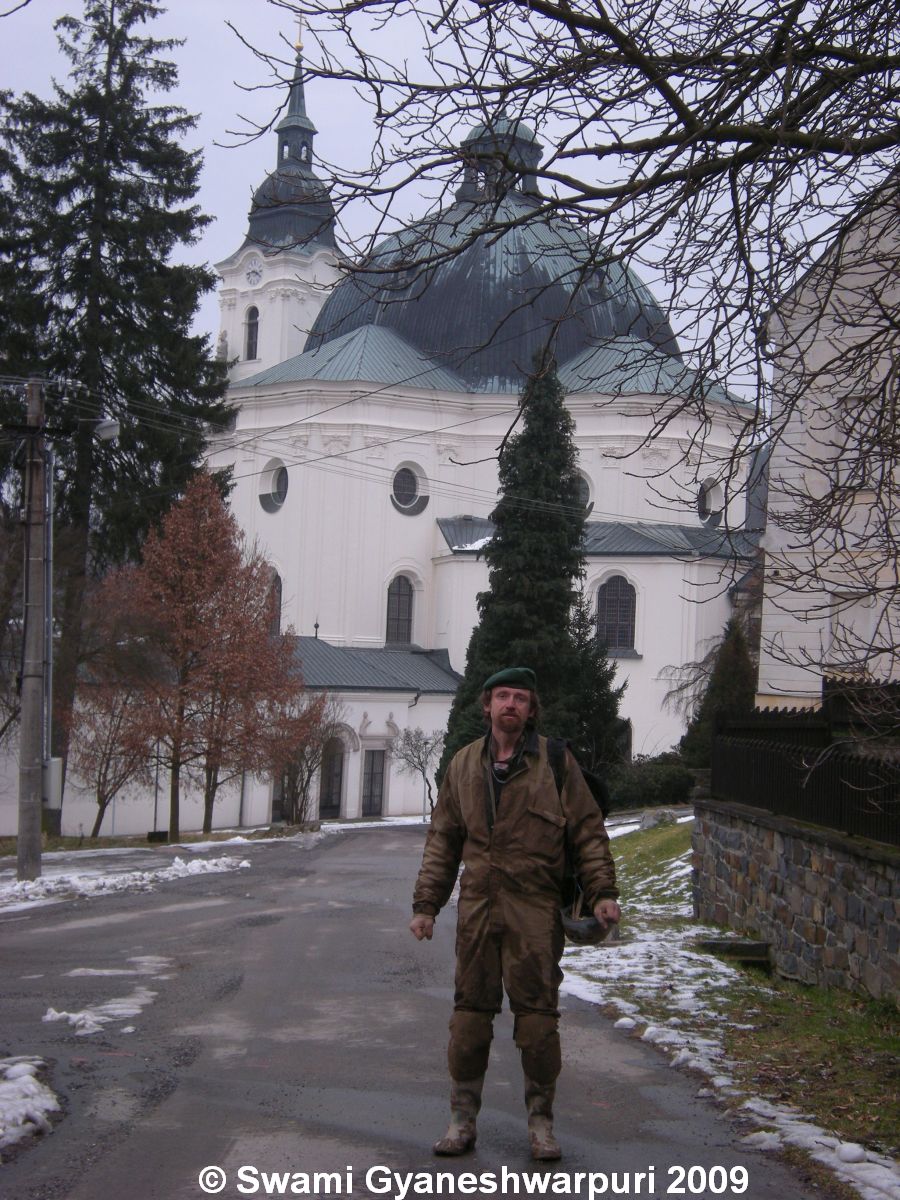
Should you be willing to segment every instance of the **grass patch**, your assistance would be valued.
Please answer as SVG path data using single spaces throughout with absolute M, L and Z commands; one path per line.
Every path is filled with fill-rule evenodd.
M 684 887 L 673 887 L 672 870 L 691 850 L 692 822 L 657 825 L 645 831 L 637 830 L 614 839 L 611 846 L 616 865 L 623 905 L 670 905 L 674 903 L 684 903 L 685 896 Z
M 821 1125 L 838 1133 L 839 1137 L 894 1156 L 900 1151 L 900 1067 L 896 1050 L 900 1040 L 900 1013 L 894 1006 L 835 989 L 812 987 L 773 977 L 754 996 L 750 1028 L 728 1027 L 725 1036 L 726 1051 L 735 1063 L 735 1075 L 744 1087 L 774 1101 L 790 1104 L 808 1113 Z M 737 1008 L 731 1015 L 737 1023 L 748 1017 Z

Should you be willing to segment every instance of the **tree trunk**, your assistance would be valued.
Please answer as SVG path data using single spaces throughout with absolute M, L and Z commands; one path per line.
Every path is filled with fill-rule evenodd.
M 92 840 L 99 838 L 100 830 L 105 814 L 110 802 L 109 799 L 104 800 L 97 796 L 97 813 L 90 836 Z
M 218 767 L 207 767 L 205 773 L 203 832 L 209 834 L 212 830 L 212 821 L 214 805 L 218 788 Z
M 170 765 L 169 814 L 168 843 L 180 841 L 179 809 L 180 793 L 180 774 L 181 764 L 179 750 L 173 750 Z

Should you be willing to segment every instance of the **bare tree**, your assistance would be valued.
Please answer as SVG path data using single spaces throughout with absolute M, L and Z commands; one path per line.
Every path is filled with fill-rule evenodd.
M 72 764 L 77 775 L 93 787 L 98 810 L 90 836 L 93 840 L 98 837 L 109 805 L 124 787 L 132 781 L 146 782 L 150 780 L 149 762 L 152 751 L 146 740 L 137 736 L 132 720 L 134 707 L 140 703 L 139 689 L 114 681 L 94 681 L 79 688 L 78 702 L 73 712 Z
M 422 778 L 428 801 L 429 811 L 433 811 L 434 803 L 432 779 L 442 753 L 444 742 L 444 731 L 435 731 L 428 735 L 419 727 L 404 729 L 392 742 L 391 753 L 401 772 L 413 776 L 418 775 Z
M 272 731 L 269 756 L 281 782 L 282 807 L 285 821 L 290 824 L 302 824 L 312 819 L 311 806 L 312 785 L 320 770 L 325 749 L 329 741 L 334 738 L 345 717 L 345 706 L 336 697 L 323 693 L 316 694 L 307 693 L 285 711 L 278 728 Z
M 355 270 L 360 278 L 394 271 L 400 300 L 412 273 L 425 287 L 433 265 L 521 222 L 565 220 L 580 231 L 589 250 L 580 287 L 588 291 L 623 263 L 637 268 L 666 306 L 695 382 L 676 403 L 658 403 L 645 438 L 678 435 L 686 457 L 699 452 L 714 421 L 711 384 L 750 401 L 736 423 L 734 451 L 718 472 L 724 505 L 748 477 L 741 460 L 762 445 L 784 448 L 778 481 L 785 501 L 776 510 L 766 587 L 779 578 L 795 618 L 814 624 L 822 644 L 770 640 L 770 655 L 820 673 L 836 657 L 852 676 L 883 675 L 898 650 L 897 459 L 898 265 L 896 180 L 900 142 L 900 18 L 893 0 L 729 0 L 701 7 L 684 0 L 345 0 L 272 0 L 304 21 L 304 78 L 343 79 L 372 104 L 372 145 L 367 164 L 328 165 L 337 211 L 362 200 L 374 207 L 373 236 Z M 436 214 L 459 183 L 475 174 L 480 186 L 463 236 L 391 240 L 373 253 L 371 244 L 428 204 Z M 539 131 L 540 159 L 528 163 L 530 206 L 503 205 L 524 169 L 510 150 L 520 121 Z M 661 503 L 672 503 L 670 475 L 653 482 Z M 485 130 L 493 147 L 473 149 L 472 126 Z M 815 493 L 806 489 L 803 458 L 817 471 Z M 809 395 L 820 397 L 810 427 Z M 275 65 L 289 79 L 292 60 Z

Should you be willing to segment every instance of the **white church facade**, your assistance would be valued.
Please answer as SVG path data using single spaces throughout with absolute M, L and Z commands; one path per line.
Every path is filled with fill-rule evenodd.
M 685 364 L 661 307 L 633 273 L 613 262 L 599 265 L 579 228 L 543 210 L 534 172 L 542 151 L 534 132 L 521 122 L 476 127 L 460 144 L 460 182 L 453 204 L 389 237 L 363 263 L 348 263 L 336 245 L 332 199 L 314 167 L 314 127 L 306 113 L 299 56 L 289 104 L 277 131 L 277 166 L 255 193 L 246 238 L 221 264 L 219 354 L 230 362 L 230 427 L 210 432 L 207 466 L 232 472 L 232 511 L 271 563 L 282 602 L 282 624 L 297 633 L 297 660 L 307 686 L 335 697 L 341 713 L 314 785 L 311 816 L 346 819 L 424 813 L 423 781 L 401 769 L 391 750 L 404 729 L 444 730 L 488 574 L 483 555 L 497 498 L 497 453 L 517 414 L 519 397 L 536 352 L 551 344 L 575 424 L 586 524 L 584 584 L 601 638 L 627 687 L 620 710 L 628 724 L 633 755 L 669 750 L 683 732 L 683 718 L 665 703 L 678 667 L 703 659 L 730 615 L 760 536 L 745 528 L 743 479 L 730 475 L 735 438 L 748 413 L 720 388 L 704 386 Z M 160 768 L 152 785 L 130 788 L 111 804 L 101 834 L 140 834 L 165 828 L 167 782 Z M 227 786 L 214 814 L 215 828 L 267 825 L 282 812 L 275 781 L 248 777 Z M 95 799 L 69 772 L 63 801 L 62 832 L 77 836 L 93 826 Z M 0 760 L 0 833 L 16 831 L 17 762 L 11 754 Z M 203 807 L 196 789 L 185 787 L 180 828 L 200 829 Z M 685 398 L 703 386 L 706 422 L 700 430 Z
M 395 731 L 416 726 L 428 733 L 443 728 L 488 573 L 480 551 L 491 533 L 490 515 L 497 501 L 497 450 L 512 423 L 532 356 L 552 337 L 559 373 L 576 426 L 587 523 L 585 589 L 626 691 L 621 712 L 630 724 L 632 753 L 651 754 L 670 748 L 683 731 L 682 718 L 665 704 L 673 667 L 702 658 L 732 612 L 730 583 L 743 574 L 754 547 L 742 532 L 744 495 L 728 471 L 737 428 L 746 415 L 731 397 L 711 386 L 704 393 L 709 422 L 701 440 L 683 400 L 700 383 L 682 361 L 676 340 L 657 303 L 633 273 L 613 264 L 595 269 L 584 235 L 560 217 L 544 215 L 533 172 L 542 150 L 533 132 L 521 122 L 474 129 L 460 146 L 461 180 L 454 204 L 386 239 L 365 263 L 347 264 L 336 249 L 329 193 L 313 168 L 314 125 L 307 117 L 298 57 L 290 104 L 278 128 L 278 166 L 254 196 L 247 235 L 239 250 L 221 263 L 222 351 L 231 361 L 232 426 L 211 438 L 207 465 L 232 471 L 231 505 L 245 533 L 257 541 L 279 576 L 283 623 L 300 634 L 299 657 L 307 684 L 336 694 L 344 708 L 339 768 L 324 770 L 320 789 L 324 815 L 373 815 L 378 793 L 383 813 L 421 812 L 422 781 L 399 774 L 389 755 Z M 377 680 L 382 665 L 407 683 L 398 693 Z M 497 146 L 512 171 L 497 189 Z M 673 414 L 660 435 L 647 438 L 661 410 Z M 417 667 L 427 658 L 432 691 L 422 691 Z M 489 210 L 502 232 L 478 236 Z
M 544 212 L 534 173 L 542 147 L 524 122 L 472 129 L 459 148 L 460 180 L 453 204 L 384 240 L 366 262 L 349 263 L 337 247 L 330 191 L 314 170 L 314 127 L 306 113 L 299 56 L 289 104 L 277 131 L 277 164 L 254 195 L 247 233 L 237 250 L 221 263 L 219 354 L 230 363 L 230 427 L 211 432 L 206 465 L 232 473 L 230 502 L 241 527 L 269 558 L 282 600 L 282 625 L 297 632 L 297 661 L 307 686 L 335 697 L 340 714 L 315 783 L 310 816 L 347 819 L 424 813 L 423 779 L 403 771 L 391 751 L 404 729 L 444 730 L 488 574 L 483 555 L 497 498 L 497 453 L 517 414 L 519 398 L 536 353 L 551 344 L 575 424 L 586 524 L 584 583 L 601 637 L 626 688 L 620 711 L 628 724 L 633 755 L 669 750 L 683 732 L 683 718 L 665 703 L 678 667 L 703 658 L 733 611 L 735 586 L 753 561 L 756 541 L 745 525 L 743 481 L 730 475 L 732 447 L 748 413 L 720 388 L 705 387 L 684 363 L 672 330 L 654 298 L 634 274 L 613 262 L 598 265 L 582 232 L 562 217 Z M 214 815 L 214 828 L 267 825 L 282 813 L 276 782 L 247 776 L 226 787 Z M 166 825 L 166 773 L 157 770 L 153 787 L 131 788 L 111 804 L 101 834 L 143 834 Z M 94 797 L 69 773 L 62 811 L 62 832 L 77 835 L 92 828 Z M 0 766 L 7 774 L 0 832 L 15 831 L 16 763 L 9 755 Z M 200 829 L 203 808 L 196 790 L 184 789 L 180 828 Z M 707 420 L 700 430 L 685 399 L 702 387 Z

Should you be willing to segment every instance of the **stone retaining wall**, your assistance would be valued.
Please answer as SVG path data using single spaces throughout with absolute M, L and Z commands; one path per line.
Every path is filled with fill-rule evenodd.
M 783 975 L 809 983 L 835 986 L 900 1001 L 900 851 L 807 825 L 746 806 L 696 797 L 696 817 L 693 835 L 693 883 L 695 916 L 700 920 L 726 926 L 770 943 L 774 967 Z

